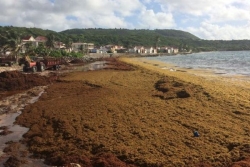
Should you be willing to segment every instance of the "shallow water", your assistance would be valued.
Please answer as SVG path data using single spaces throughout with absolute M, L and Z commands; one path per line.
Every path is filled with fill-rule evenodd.
M 66 70 L 63 70 L 59 72 L 62 73 L 74 71 L 87 71 L 100 70 L 106 67 L 105 63 L 107 62 L 105 61 L 97 61 L 92 63 L 81 65 L 79 65 L 67 66 Z
M 214 74 L 229 76 L 239 75 L 246 76 L 250 77 L 250 51 L 223 51 L 219 52 L 206 52 L 196 53 L 185 55 L 166 56 L 150 57 L 146 59 L 160 61 L 165 63 L 169 63 L 175 65 L 177 68 L 196 69 L 208 70 L 214 72 Z

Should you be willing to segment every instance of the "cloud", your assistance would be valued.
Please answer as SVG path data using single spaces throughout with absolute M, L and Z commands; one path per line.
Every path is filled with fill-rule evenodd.
M 0 0 L 0 25 L 9 25 L 27 27 L 36 27 L 58 31 L 73 28 L 127 28 L 131 29 L 135 28 L 148 29 L 179 29 L 193 33 L 201 38 L 210 39 L 239 39 L 246 38 L 250 39 L 249 35 L 250 7 L 250 0 L 219 0 L 215 1 L 199 0 L 185 1 L 187 0 L 100 0 L 7 0 Z
M 0 22 L 2 25 L 25 26 L 30 27 L 35 26 L 46 29 L 50 29 L 58 31 L 64 30 L 66 28 L 91 28 L 95 27 L 110 28 L 120 27 L 125 28 L 131 24 L 124 21 L 125 17 L 131 16 L 137 11 L 141 10 L 143 6 L 139 0 L 121 0 L 117 1 L 111 0 L 56 0 L 53 1 L 49 0 L 7 0 L 9 1 L 0 0 L 1 4 L 0 11 Z M 69 19 L 68 15 L 69 16 L 76 19 Z
M 195 16 L 200 16 L 208 13 L 208 12 L 213 10 L 218 7 L 226 6 L 230 5 L 234 2 L 238 2 L 238 0 L 218 0 L 215 2 L 216 1 L 198 0 L 187 1 L 185 0 L 174 0 L 176 1 L 168 0 L 154 0 L 157 2 L 161 4 L 162 4 L 164 10 L 166 10 L 170 12 L 180 12 L 194 15 Z
M 142 3 L 144 3 L 148 4 L 152 2 L 152 0 L 142 0 Z
M 154 0 L 162 5 L 162 11 L 167 12 L 171 12 L 175 16 L 182 15 L 183 17 L 177 22 L 182 24 L 182 26 L 178 25 L 180 29 L 191 32 L 201 38 L 208 39 L 229 39 L 227 40 L 236 39 L 250 39 L 249 27 L 250 15 L 250 1 L 244 0 L 217 0 L 216 2 L 212 1 L 202 0 L 195 0 L 191 1 L 181 0 L 177 0 L 173 1 L 169 0 Z
M 193 27 L 188 27 L 187 30 L 188 31 L 191 33 L 195 34 L 199 37 L 203 39 L 208 39 L 212 40 L 221 39 L 225 40 L 242 39 L 240 40 L 246 39 L 250 39 L 250 25 L 249 23 L 245 25 L 241 26 L 234 26 L 226 24 L 226 25 L 221 26 L 214 24 L 209 23 L 207 22 L 203 22 L 199 28 Z
M 88 13 L 88 17 L 92 14 L 96 15 L 97 14 L 109 15 L 115 13 L 119 14 L 121 16 L 127 16 L 132 15 L 134 11 L 139 10 L 142 5 L 140 1 L 138 0 L 121 0 L 117 1 L 111 0 L 83 0 L 85 1 L 79 0 L 55 0 L 55 11 L 59 13 L 65 13 L 69 14 L 79 13 L 83 14 Z
M 126 19 L 124 18 L 132 15 L 143 6 L 139 0 L 121 0 L 117 1 L 109 0 L 87 0 L 83 1 L 79 0 L 55 0 L 55 9 L 57 13 L 64 14 L 69 14 L 77 19 L 74 21 L 69 22 L 65 21 L 65 24 L 72 24 L 67 26 L 70 27 L 75 26 L 85 28 L 95 28 L 93 27 L 102 28 L 127 28 L 129 24 L 123 20 Z M 75 4 L 71 6 L 69 9 L 69 4 Z
M 250 18 L 250 14 L 249 10 L 247 10 L 235 7 L 236 6 L 222 6 L 219 8 L 217 7 L 216 9 L 209 12 L 208 15 L 210 17 L 209 21 L 215 23 L 223 22 L 234 21 L 245 20 L 249 20 Z
M 250 12 L 249 14 L 250 6 L 250 2 L 249 2 L 245 0 L 238 1 L 240 0 L 217 0 L 216 2 L 212 1 L 202 0 L 192 0 L 194 1 L 178 0 L 173 1 L 167 0 L 154 0 L 162 4 L 162 10 L 165 12 L 170 12 L 174 14 L 183 13 L 189 15 L 193 17 L 206 17 L 210 19 L 207 21 L 214 22 L 224 22 L 238 20 L 249 20 L 250 18 Z
M 149 28 L 154 29 L 164 29 L 171 28 L 175 27 L 175 22 L 171 13 L 166 13 L 160 12 L 156 13 L 152 10 L 143 10 L 139 16 L 139 20 L 140 27 L 145 29 Z

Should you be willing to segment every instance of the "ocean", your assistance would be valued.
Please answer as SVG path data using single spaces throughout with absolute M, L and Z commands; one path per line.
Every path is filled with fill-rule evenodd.
M 217 52 L 203 52 L 184 55 L 165 56 L 163 55 L 155 57 L 148 57 L 147 59 L 151 60 L 155 60 L 174 65 L 175 66 L 180 68 L 195 69 L 208 70 L 213 72 L 216 74 L 224 75 L 229 76 L 242 75 L 247 77 L 250 76 L 250 51 L 219 51 Z

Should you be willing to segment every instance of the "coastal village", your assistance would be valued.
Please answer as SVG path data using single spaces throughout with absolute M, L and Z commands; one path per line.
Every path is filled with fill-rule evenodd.
M 89 43 L 79 42 L 71 43 L 71 47 L 65 47 L 67 46 L 63 43 L 59 41 L 55 41 L 54 44 L 54 49 L 60 50 L 64 50 L 68 52 L 81 52 L 90 53 L 94 54 L 94 53 L 98 54 L 113 53 L 117 53 L 146 54 L 148 55 L 153 54 L 163 53 L 170 54 L 177 54 L 179 51 L 177 47 L 170 46 L 158 47 L 152 47 L 154 46 L 149 47 L 139 46 L 135 46 L 131 48 L 126 48 L 122 46 L 110 44 L 103 46 L 97 46 L 96 47 L 94 43 Z M 37 47 L 41 44 L 45 44 L 47 41 L 47 37 L 43 36 L 39 36 L 35 37 L 31 36 L 27 36 L 27 37 L 22 38 L 22 42 L 21 44 L 22 46 L 21 53 L 25 53 L 27 49 L 27 44 L 29 44 L 32 46 Z

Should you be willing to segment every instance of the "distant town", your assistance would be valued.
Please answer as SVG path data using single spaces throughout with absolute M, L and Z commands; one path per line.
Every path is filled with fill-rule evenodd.
M 86 53 L 95 53 L 99 54 L 108 53 L 119 53 L 148 54 L 166 53 L 171 54 L 176 54 L 179 52 L 178 48 L 170 46 L 160 47 L 153 47 L 135 46 L 131 48 L 126 48 L 123 46 L 109 44 L 104 46 L 96 47 L 94 43 L 88 43 L 80 42 L 72 43 L 68 48 L 64 43 L 59 41 L 55 41 L 54 43 L 54 47 L 53 49 L 59 50 L 63 50 L 67 52 Z M 38 36 L 34 38 L 33 36 L 27 36 L 22 39 L 21 47 L 20 51 L 21 53 L 25 53 L 29 46 L 37 47 L 40 45 L 45 45 L 48 39 L 44 36 Z

